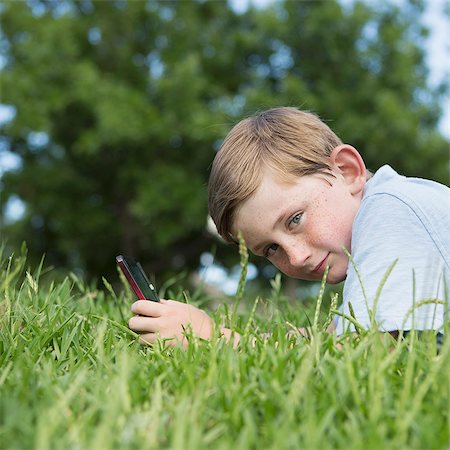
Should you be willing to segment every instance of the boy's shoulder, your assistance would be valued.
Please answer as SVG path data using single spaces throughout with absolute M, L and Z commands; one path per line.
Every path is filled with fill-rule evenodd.
M 389 166 L 387 165 L 381 167 L 367 183 L 364 192 L 361 209 L 366 209 L 370 204 L 374 209 L 383 208 L 383 204 L 389 204 L 390 212 L 393 213 L 392 208 L 397 209 L 409 208 L 422 220 L 426 222 L 434 222 L 437 220 L 444 223 L 450 221 L 450 189 L 446 186 L 431 180 L 402 176 Z
M 416 299 L 444 298 L 444 287 L 449 285 L 450 267 L 450 189 L 444 185 L 431 181 L 401 176 L 388 166 L 382 166 L 366 184 L 363 199 L 353 225 L 351 247 L 352 261 L 349 266 L 344 287 L 344 312 L 349 315 L 348 303 L 351 301 L 357 320 L 361 325 L 371 327 L 367 306 L 372 308 L 376 298 L 377 303 L 376 316 L 377 320 L 385 331 L 416 328 L 421 329 L 439 328 L 442 323 L 442 308 L 435 309 L 435 305 L 426 305 L 411 316 L 410 311 Z M 343 322 L 339 321 L 337 330 L 339 335 L 345 329 Z
M 429 200 L 440 196 L 450 202 L 450 189 L 446 186 L 434 181 L 426 179 L 411 177 L 407 177 L 399 174 L 388 165 L 384 165 L 376 172 L 366 185 L 363 201 L 373 195 L 382 194 L 397 196 L 401 199 L 419 202 L 423 199 Z
M 381 252 L 390 253 L 390 248 L 418 245 L 418 241 L 433 242 L 438 250 L 443 256 L 448 265 L 450 264 L 450 246 L 448 230 L 450 226 L 450 188 L 430 180 L 406 177 L 398 174 L 389 166 L 382 166 L 366 184 L 362 202 L 354 223 L 352 233 L 352 249 L 359 250 L 366 247 L 369 240 Z

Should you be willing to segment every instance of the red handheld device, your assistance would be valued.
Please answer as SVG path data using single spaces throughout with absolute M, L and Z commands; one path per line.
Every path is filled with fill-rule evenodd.
M 144 299 L 159 302 L 160 300 L 155 288 L 146 275 L 139 262 L 137 262 L 132 258 L 121 255 L 116 257 L 116 261 L 125 276 L 131 287 L 139 299 L 144 300 Z

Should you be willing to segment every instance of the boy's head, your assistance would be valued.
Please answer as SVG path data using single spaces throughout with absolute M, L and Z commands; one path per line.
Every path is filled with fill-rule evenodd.
M 248 246 L 253 253 L 266 257 L 285 274 L 295 278 L 310 280 L 320 280 L 328 263 L 328 283 L 342 282 L 346 275 L 348 259 L 342 248 L 351 249 L 351 236 L 354 219 L 359 208 L 366 179 L 366 172 L 363 160 L 355 148 L 344 144 L 317 116 L 291 108 L 276 108 L 246 119 L 237 124 L 226 137 L 213 163 L 209 186 L 209 210 L 220 234 L 226 241 L 236 241 L 237 230 L 241 230 Z
M 318 173 L 330 173 L 329 157 L 334 148 L 342 144 L 337 135 L 314 114 L 300 111 L 292 107 L 279 107 L 262 112 L 241 121 L 229 132 L 213 162 L 209 183 L 209 211 L 220 235 L 228 242 L 235 240 L 232 234 L 233 223 L 237 208 L 255 192 L 260 185 L 265 171 L 270 170 L 282 180 L 288 181 L 298 177 Z

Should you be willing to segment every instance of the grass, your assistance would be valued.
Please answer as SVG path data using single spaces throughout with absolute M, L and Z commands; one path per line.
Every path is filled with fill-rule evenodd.
M 126 292 L 115 295 L 111 288 L 101 291 L 91 290 L 72 275 L 60 283 L 51 283 L 52 273 L 45 273 L 40 267 L 32 273 L 25 271 L 25 257 L 4 260 L 0 268 L 0 448 L 5 449 L 235 449 L 449 449 L 450 414 L 450 343 L 446 338 L 438 351 L 433 333 L 425 334 L 419 339 L 414 333 L 400 343 L 369 330 L 341 339 L 341 349 L 336 347 L 336 338 L 322 331 L 329 317 L 328 311 L 317 312 L 317 302 L 310 311 L 314 327 L 310 337 L 286 336 L 291 324 L 302 325 L 306 321 L 303 309 L 281 301 L 279 283 L 275 281 L 272 295 L 266 299 L 242 299 L 244 310 L 233 317 L 233 305 L 211 313 L 217 322 L 231 321 L 244 336 L 240 348 L 234 349 L 217 336 L 209 342 L 193 342 L 186 351 L 161 345 L 151 348 L 141 346 L 122 318 L 129 317 L 130 294 Z M 197 303 L 205 302 L 200 292 L 191 294 Z M 274 334 L 265 341 L 259 335 L 271 330 Z

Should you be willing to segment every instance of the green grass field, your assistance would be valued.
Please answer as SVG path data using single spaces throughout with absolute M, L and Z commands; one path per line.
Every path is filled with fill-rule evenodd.
M 233 316 L 233 306 L 212 313 L 217 322 L 231 322 L 244 336 L 239 348 L 235 349 L 218 337 L 208 342 L 192 342 L 188 349 L 139 346 L 135 335 L 126 326 L 132 295 L 90 290 L 72 275 L 63 282 L 51 283 L 52 272 L 42 273 L 39 269 L 26 273 L 24 257 L 4 260 L 0 268 L 0 448 L 9 449 L 246 449 L 449 449 L 450 422 L 450 344 L 446 339 L 438 352 L 434 335 L 410 336 L 398 343 L 389 337 L 383 339 L 374 331 L 341 339 L 342 347 L 336 348 L 336 338 L 322 331 L 330 315 L 324 309 L 313 322 L 312 335 L 308 339 L 297 336 L 285 337 L 292 325 L 305 325 L 306 315 L 301 305 L 295 307 L 281 300 L 276 288 L 269 298 L 262 298 L 254 309 L 255 299 L 243 299 L 238 314 Z M 202 305 L 206 302 L 199 291 L 191 294 L 192 302 Z M 258 334 L 272 330 L 273 336 L 264 342 Z

